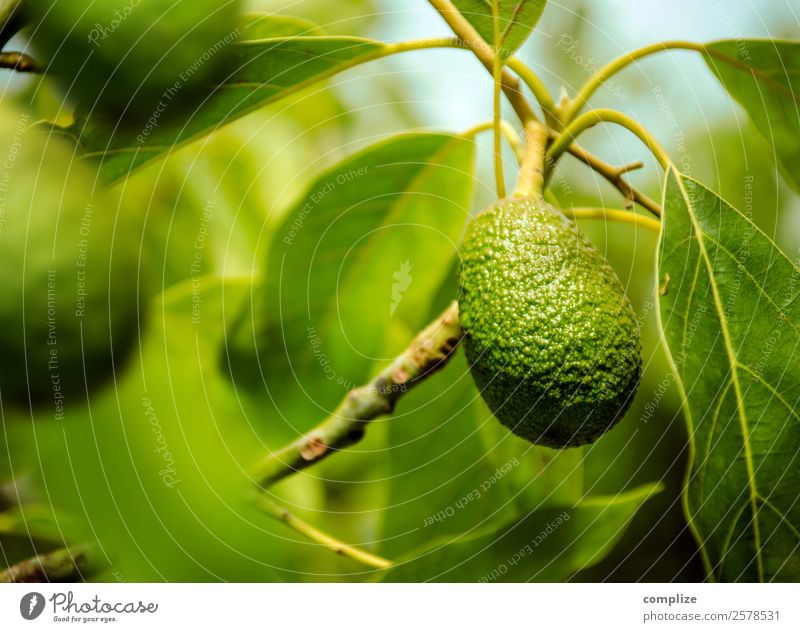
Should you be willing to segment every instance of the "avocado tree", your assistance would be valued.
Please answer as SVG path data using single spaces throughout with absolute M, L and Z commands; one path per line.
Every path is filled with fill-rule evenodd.
M 532 68 L 515 56 L 545 11 L 546 0 L 428 0 L 453 36 L 391 43 L 325 32 L 310 22 L 288 16 L 242 12 L 238 2 L 104 0 L 93 3 L 7 1 L 0 3 L 2 45 L 22 31 L 31 50 L 0 54 L 4 67 L 43 75 L 38 88 L 64 95 L 72 110 L 36 124 L 20 107 L 5 106 L 1 153 L 11 157 L 0 236 L 3 288 L 0 384 L 7 480 L 0 532 L 52 544 L 2 573 L 2 580 L 291 580 L 331 574 L 358 580 L 522 581 L 567 579 L 605 558 L 643 505 L 662 489 L 656 481 L 601 495 L 583 475 L 583 459 L 629 412 L 643 375 L 642 324 L 616 271 L 575 220 L 623 224 L 658 235 L 656 271 L 639 264 L 635 274 L 651 278 L 659 330 L 686 420 L 688 454 L 682 505 L 708 579 L 722 581 L 797 581 L 800 571 L 797 455 L 800 450 L 800 269 L 749 217 L 683 170 L 642 123 L 619 110 L 589 107 L 595 94 L 634 63 L 673 51 L 692 51 L 747 113 L 769 145 L 787 185 L 800 192 L 800 42 L 778 40 L 666 41 L 635 50 L 594 69 L 580 90 L 555 98 Z M 323 108 L 325 81 L 384 57 L 449 48 L 473 56 L 493 78 L 494 118 L 459 132 L 408 132 L 375 141 L 331 164 L 303 154 L 312 174 L 282 212 L 246 223 L 247 194 L 237 190 L 226 219 L 240 230 L 220 250 L 257 252 L 257 274 L 208 269 L 210 223 L 218 216 L 219 189 L 195 195 L 193 224 L 177 213 L 160 218 L 145 201 L 157 195 L 153 182 L 186 154 L 194 166 L 222 129 L 273 104 L 300 109 L 299 95 Z M 564 204 L 554 184 L 566 159 L 573 158 L 619 191 L 617 206 Z M 599 125 L 621 126 L 642 142 L 644 159 L 618 167 L 580 146 L 581 134 Z M 492 133 L 496 203 L 471 216 L 477 135 Z M 654 200 L 632 184 L 629 174 L 652 158 L 661 170 L 661 197 Z M 376 288 L 393 279 L 390 317 L 374 308 Z M 424 479 L 424 491 L 403 497 L 401 472 Z M 311 506 L 326 512 L 331 526 L 313 525 L 300 516 Z M 174 249 L 179 235 L 178 271 L 152 251 Z M 516 161 L 517 185 L 506 190 L 509 155 Z M 423 454 L 435 435 L 448 448 Z M 358 483 L 358 494 L 345 494 L 337 484 Z M 308 556 L 329 560 L 308 571 Z M 185 183 L 168 194 L 183 199 Z

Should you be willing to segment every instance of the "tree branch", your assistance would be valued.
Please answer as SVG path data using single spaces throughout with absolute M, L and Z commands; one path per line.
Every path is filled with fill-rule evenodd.
M 40 64 L 27 54 L 19 52 L 0 52 L 0 68 L 9 69 L 19 72 L 30 73 L 44 73 L 43 69 Z
M 37 556 L 21 562 L 0 573 L 0 583 L 27 583 L 83 581 L 92 568 L 89 557 L 89 546 L 70 549 L 66 548 Z
M 408 348 L 368 384 L 350 392 L 330 417 L 293 443 L 266 457 L 256 468 L 254 475 L 260 486 L 265 488 L 296 472 L 320 461 L 331 453 L 355 444 L 363 437 L 368 422 L 378 417 L 390 414 L 402 395 L 445 365 L 452 355 L 462 336 L 457 303 L 454 302 L 432 323 L 417 336 Z
M 661 206 L 649 197 L 632 186 L 623 176 L 631 169 L 633 165 L 625 165 L 621 167 L 616 167 L 596 156 L 573 142 L 566 151 L 602 176 L 619 190 L 628 202 L 628 208 L 632 207 L 634 203 L 638 204 L 649 211 L 655 216 L 660 218 L 662 214 Z M 558 137 L 558 132 L 551 132 L 551 137 Z
M 318 543 L 336 554 L 348 558 L 372 568 L 385 569 L 392 565 L 391 561 L 353 546 L 348 545 L 307 523 L 276 503 L 262 495 L 258 500 L 259 507 L 271 516 L 312 541 Z

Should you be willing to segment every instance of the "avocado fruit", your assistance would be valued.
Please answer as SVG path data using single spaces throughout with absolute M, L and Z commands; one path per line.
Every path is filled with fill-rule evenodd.
M 62 136 L 45 133 L 30 125 L 30 116 L 3 108 L 0 113 L 6 123 L 0 135 L 0 153 L 5 159 L 0 186 L 0 287 L 4 288 L 0 308 L 0 398 L 4 410 L 49 407 L 59 419 L 67 405 L 84 403 L 89 395 L 116 375 L 138 340 L 140 305 L 138 288 L 140 219 L 135 209 L 122 206 L 119 192 L 96 189 L 97 173 L 85 160 L 77 158 L 72 143 Z
M 512 432 L 538 445 L 559 448 L 575 447 L 595 441 L 621 419 L 631 403 L 640 378 L 642 364 L 640 334 L 635 315 L 619 279 L 600 252 L 568 217 L 543 200 L 532 197 L 511 197 L 499 201 L 469 222 L 462 245 L 459 304 L 467 359 L 476 385 L 495 417 Z

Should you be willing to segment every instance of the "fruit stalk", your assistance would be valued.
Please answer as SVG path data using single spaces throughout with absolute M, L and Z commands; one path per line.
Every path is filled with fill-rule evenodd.
M 618 169 L 573 143 L 567 148 L 568 152 L 601 175 L 620 191 L 628 201 L 637 203 L 657 217 L 661 217 L 661 208 L 656 202 L 633 187 L 623 176 L 624 172 Z M 480 36 L 476 30 L 461 15 L 449 0 L 429 0 L 430 4 L 436 9 L 457 36 L 467 45 L 486 68 L 492 73 L 494 62 L 494 51 Z M 507 65 L 524 79 L 544 110 L 548 121 L 556 121 L 557 117 L 553 113 L 553 102 L 542 83 L 530 69 L 515 58 L 511 58 Z M 519 79 L 508 71 L 502 74 L 502 89 L 512 107 L 523 123 L 537 118 L 522 92 Z M 554 129 L 550 129 L 550 141 L 557 139 L 560 133 Z
M 548 137 L 548 130 L 542 125 L 534 121 L 528 121 L 525 126 L 526 153 L 521 165 L 518 183 L 514 195 L 520 197 L 528 196 L 539 197 L 543 195 L 545 183 L 545 159 Z
M 457 303 L 453 302 L 442 314 L 422 331 L 404 351 L 369 383 L 350 392 L 331 415 L 308 433 L 285 447 L 267 456 L 256 468 L 254 475 L 260 486 L 266 488 L 288 476 L 320 461 L 330 454 L 355 444 L 363 437 L 367 424 L 378 417 L 390 414 L 394 409 L 397 402 L 406 392 L 444 366 L 450 358 L 462 337 Z

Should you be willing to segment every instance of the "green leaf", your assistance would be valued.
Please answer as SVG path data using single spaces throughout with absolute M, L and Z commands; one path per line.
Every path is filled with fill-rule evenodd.
M 725 88 L 746 110 L 761 134 L 773 148 L 786 178 L 796 190 L 800 191 L 800 42 L 776 40 L 725 40 L 706 44 L 707 52 L 704 56 L 706 62 Z
M 241 40 L 253 40 L 279 38 L 298 36 L 319 36 L 324 35 L 324 31 L 312 22 L 300 18 L 253 12 L 244 14 L 240 19 L 241 27 Z
M 666 290 L 659 300 L 662 328 L 684 396 L 684 408 L 693 449 L 685 497 L 688 515 L 704 552 L 709 572 L 719 581 L 800 580 L 800 503 L 796 503 L 800 480 L 800 352 L 800 270 L 750 220 L 699 183 L 672 170 L 668 174 L 664 197 L 664 224 L 658 271 Z
M 430 299 L 449 272 L 471 201 L 474 142 L 467 137 L 430 133 L 411 133 L 390 138 L 371 146 L 322 173 L 300 197 L 274 235 L 266 264 L 265 287 L 258 290 L 258 301 L 247 308 L 267 321 L 251 323 L 246 313 L 236 337 L 243 349 L 258 347 L 259 369 L 271 394 L 285 399 L 310 402 L 313 421 L 325 407 L 335 405 L 349 390 L 367 380 L 376 365 L 386 363 L 408 343 L 406 338 L 385 334 L 396 320 L 413 332 L 426 324 Z
M 494 23 L 492 7 L 492 0 L 453 0 L 453 3 L 467 20 L 473 25 L 484 40 L 495 47 L 499 51 L 503 58 L 509 58 L 514 54 L 530 35 L 542 14 L 546 4 L 546 0 L 499 0 L 499 16 L 501 37 L 499 42 L 495 42 L 494 33 Z
M 383 581 L 406 582 L 432 581 L 443 582 L 514 582 L 559 581 L 566 579 L 575 572 L 600 561 L 619 539 L 633 516 L 645 501 L 660 490 L 659 485 L 649 485 L 616 496 L 588 498 L 575 505 L 556 506 L 533 510 L 498 528 L 440 542 L 401 561 L 383 576 Z
M 371 40 L 353 37 L 315 36 L 299 36 L 263 38 L 271 32 L 286 33 L 289 22 L 286 18 L 273 21 L 266 17 L 254 22 L 252 16 L 243 33 L 260 37 L 255 40 L 241 40 L 231 44 L 231 73 L 221 85 L 215 86 L 212 94 L 191 113 L 180 113 L 181 121 L 175 121 L 176 113 L 169 111 L 170 96 L 165 94 L 165 112 L 156 112 L 141 129 L 115 128 L 93 114 L 79 112 L 71 125 L 55 130 L 75 139 L 85 156 L 99 161 L 103 178 L 111 182 L 125 177 L 143 165 L 172 151 L 175 147 L 199 138 L 248 113 L 294 94 L 307 87 L 363 62 L 380 57 L 387 45 Z M 294 24 L 297 29 L 308 29 L 305 22 Z
M 70 531 L 69 527 L 56 521 L 46 505 L 26 504 L 21 507 L 14 507 L 0 514 L 0 535 L 10 535 L 47 540 L 54 542 L 59 542 L 63 539 L 65 531 Z

